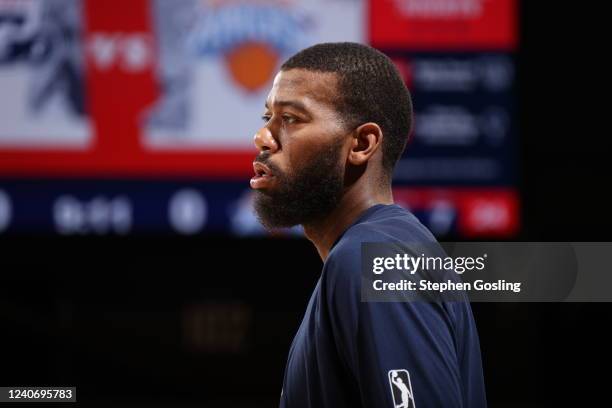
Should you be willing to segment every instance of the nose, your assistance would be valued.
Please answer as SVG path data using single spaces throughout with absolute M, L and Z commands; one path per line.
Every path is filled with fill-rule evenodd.
M 274 154 L 278 149 L 278 144 L 276 140 L 273 136 L 269 128 L 264 126 L 256 133 L 254 137 L 254 141 L 255 145 L 260 152 L 267 151 Z

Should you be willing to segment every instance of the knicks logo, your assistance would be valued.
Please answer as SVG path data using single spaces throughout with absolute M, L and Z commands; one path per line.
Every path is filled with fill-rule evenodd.
M 413 392 L 408 371 L 403 369 L 397 369 L 388 371 L 388 377 L 391 389 L 392 398 L 394 403 L 394 408 L 415 408 L 415 404 Z
M 195 26 L 188 40 L 189 46 L 197 56 L 222 58 L 234 83 L 249 92 L 259 91 L 271 80 L 282 55 L 294 53 L 306 45 L 306 31 L 311 22 L 292 2 L 277 0 L 263 0 L 253 3 L 245 1 L 228 1 L 205 3 L 196 20 Z

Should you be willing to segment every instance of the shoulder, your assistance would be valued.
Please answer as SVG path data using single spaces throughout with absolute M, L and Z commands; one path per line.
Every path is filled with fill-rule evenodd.
M 431 233 L 412 213 L 396 205 L 390 205 L 378 209 L 348 228 L 333 248 L 326 260 L 324 270 L 328 271 L 328 275 L 349 275 L 343 278 L 358 278 L 361 265 L 361 251 L 363 243 L 403 243 L 410 242 L 424 244 L 438 244 L 435 238 Z
M 329 259 L 342 258 L 340 259 L 351 258 L 360 253 L 362 243 L 368 242 L 403 242 L 436 243 L 436 239 L 426 227 L 410 212 L 396 205 L 389 205 L 379 209 L 366 218 L 359 221 L 346 230 L 342 237 L 334 247 L 329 255 Z
M 371 216 L 355 224 L 345 232 L 342 241 L 377 242 L 405 242 L 409 241 L 428 242 L 435 242 L 436 240 L 429 230 L 409 211 L 397 205 L 389 205 L 376 210 Z

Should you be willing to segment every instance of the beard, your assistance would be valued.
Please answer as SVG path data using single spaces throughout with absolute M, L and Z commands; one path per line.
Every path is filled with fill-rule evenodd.
M 269 229 L 289 227 L 301 224 L 308 224 L 321 220 L 337 207 L 343 195 L 344 189 L 344 166 L 340 163 L 341 149 L 344 141 L 340 138 L 326 149 L 318 154 L 302 168 L 297 170 L 291 175 L 285 174 L 268 161 L 269 154 L 264 152 L 256 159 L 269 166 L 277 180 L 275 191 L 268 192 L 255 191 L 254 207 L 257 217 L 263 226 Z

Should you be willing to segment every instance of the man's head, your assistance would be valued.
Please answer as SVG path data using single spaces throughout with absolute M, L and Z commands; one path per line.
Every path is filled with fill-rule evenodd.
M 258 175 L 250 182 L 257 191 L 255 206 L 260 219 L 268 228 L 310 223 L 321 219 L 335 208 L 342 198 L 344 190 L 366 173 L 377 176 L 376 182 L 389 184 L 394 165 L 403 152 L 411 126 L 412 108 L 409 94 L 393 63 L 383 54 L 370 47 L 353 43 L 327 43 L 313 46 L 296 54 L 282 65 L 267 99 L 263 126 L 255 136 L 255 142 L 260 152 L 255 165 Z

